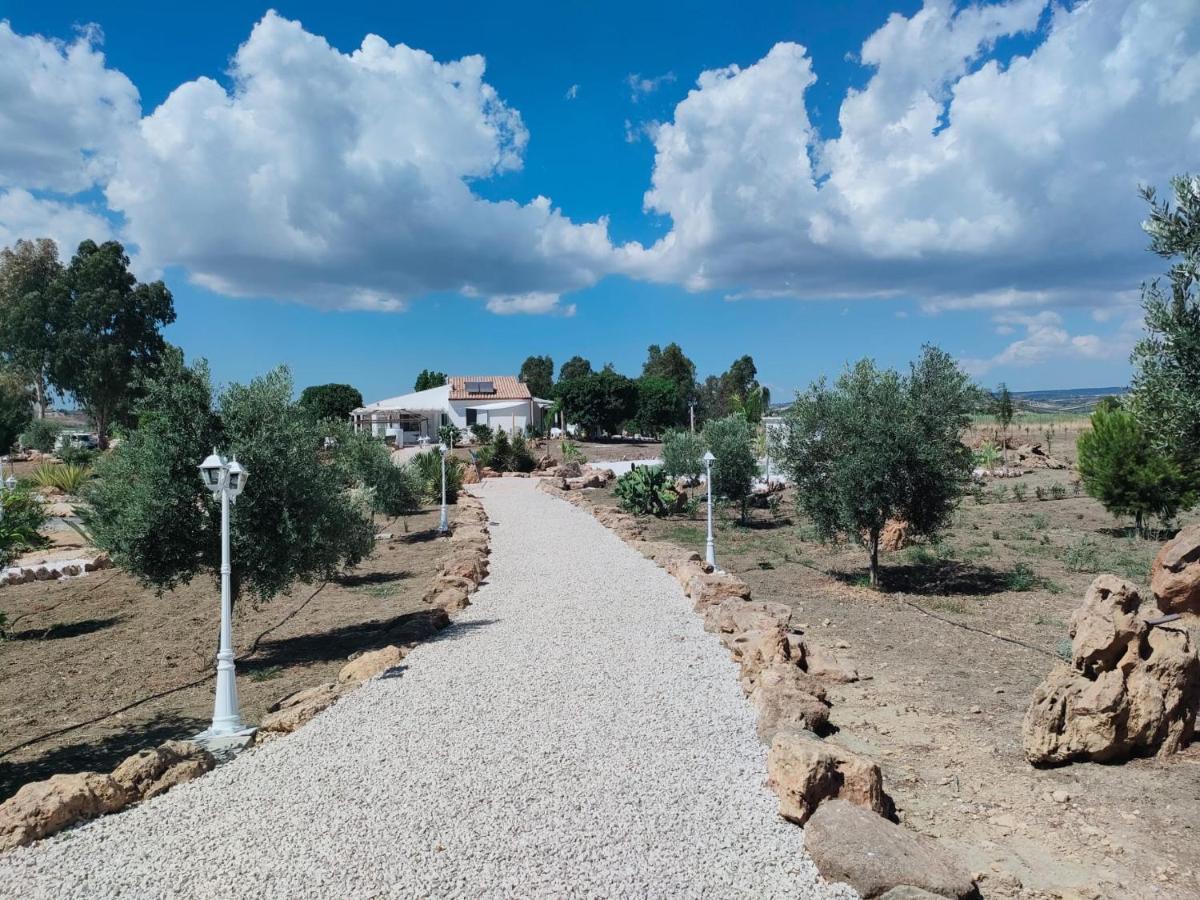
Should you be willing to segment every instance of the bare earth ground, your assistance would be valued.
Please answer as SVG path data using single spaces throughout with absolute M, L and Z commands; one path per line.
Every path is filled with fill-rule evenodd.
M 6 799 L 23 784 L 64 772 L 110 769 L 125 756 L 168 739 L 189 737 L 207 727 L 212 712 L 213 670 L 219 611 L 219 592 L 211 579 L 203 578 L 160 597 L 117 570 L 107 570 L 76 579 L 0 587 L 0 607 L 8 616 L 9 640 L 0 643 L 0 800 Z M 351 573 L 331 583 L 298 586 L 292 594 L 258 606 L 244 600 L 235 609 L 234 635 L 242 716 L 249 723 L 257 723 L 272 703 L 296 690 L 333 679 L 351 654 L 388 644 L 422 640 L 431 633 L 429 607 L 420 600 L 448 550 L 435 534 L 437 511 L 426 511 L 399 521 L 377 520 L 396 540 L 378 543 L 375 553 Z M 99 720 L 16 750 L 30 740 L 93 719 Z M 158 696 L 123 712 L 107 715 L 141 699 Z
M 990 484 L 983 505 L 967 497 L 952 528 L 939 546 L 921 546 L 885 555 L 885 588 L 877 593 L 864 586 L 866 554 L 858 547 L 821 545 L 788 496 L 778 511 L 754 510 L 751 527 L 740 527 L 724 512 L 717 533 L 717 562 L 751 584 L 755 598 L 790 604 L 813 642 L 828 648 L 863 675 L 863 681 L 831 689 L 836 741 L 879 760 L 906 825 L 942 840 L 985 876 L 980 886 L 985 897 L 1200 897 L 1200 862 L 1196 855 L 1200 809 L 1200 742 L 1169 760 L 1144 759 L 1120 765 L 1077 764 L 1047 771 L 1032 768 L 1021 755 L 1021 721 L 1034 689 L 1053 665 L 1071 613 L 1098 572 L 1114 572 L 1145 586 L 1158 541 L 1130 539 L 1093 499 L 1072 494 L 1070 471 L 1043 471 Z M 694 519 L 649 520 L 647 538 L 667 540 L 703 552 L 703 511 Z M 1054 455 L 1073 462 L 1075 433 L 1063 440 L 1061 429 L 1053 444 Z M 1034 490 L 1058 483 L 1067 488 L 1066 499 L 1037 501 Z M 1021 563 L 1031 569 L 1035 584 L 1026 590 L 1012 571 Z M 615 504 L 611 489 L 587 492 L 594 503 Z M 1025 501 L 1012 501 L 1012 485 L 1025 485 Z M 970 629 L 977 629 L 1028 644 L 1023 647 Z M 1007 502 L 995 501 L 998 485 L 1007 485 Z M 1070 800 L 1055 802 L 1054 791 L 1065 791 Z

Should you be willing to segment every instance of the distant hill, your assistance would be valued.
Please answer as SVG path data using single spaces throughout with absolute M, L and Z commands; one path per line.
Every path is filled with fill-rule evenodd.
M 1092 412 L 1100 399 L 1107 396 L 1122 396 L 1128 391 L 1128 387 L 1109 387 L 1065 389 L 1056 390 L 1013 392 L 1013 396 L 1019 408 L 1032 412 L 1057 413 L 1075 413 L 1084 414 Z

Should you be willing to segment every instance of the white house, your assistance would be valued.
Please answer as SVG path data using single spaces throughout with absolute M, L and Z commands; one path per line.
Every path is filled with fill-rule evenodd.
M 450 376 L 444 385 L 371 403 L 352 412 L 351 419 L 356 430 L 368 430 L 377 437 L 395 437 L 397 447 L 416 443 L 422 438 L 436 440 L 440 426 L 450 425 L 462 430 L 478 424 L 514 433 L 524 433 L 528 424 L 539 429 L 545 410 L 551 405 L 550 401 L 533 397 L 526 385 L 513 376 Z

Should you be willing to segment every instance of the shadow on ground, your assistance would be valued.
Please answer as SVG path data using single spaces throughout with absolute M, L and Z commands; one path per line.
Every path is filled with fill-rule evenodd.
M 987 566 L 977 566 L 951 560 L 939 560 L 931 563 L 883 564 L 880 570 L 880 590 L 887 592 L 901 592 L 932 596 L 954 595 L 967 596 L 984 596 L 1009 590 L 1010 574 Z M 829 575 L 840 582 L 856 586 L 866 586 L 868 577 L 866 569 L 848 572 L 830 570 Z
M 121 622 L 125 619 L 124 615 L 105 618 L 90 619 L 72 623 L 60 623 L 44 628 L 32 628 L 10 633 L 6 636 L 8 640 L 55 640 L 76 637 L 97 632 Z
M 118 724 L 116 731 L 105 737 L 90 735 L 80 742 L 59 747 L 32 760 L 19 762 L 0 761 L 0 801 L 7 799 L 26 783 L 45 779 L 57 774 L 87 771 L 109 771 L 127 757 L 141 750 L 158 745 L 168 740 L 189 738 L 208 727 L 209 721 L 175 714 L 162 713 L 147 722 L 136 725 Z

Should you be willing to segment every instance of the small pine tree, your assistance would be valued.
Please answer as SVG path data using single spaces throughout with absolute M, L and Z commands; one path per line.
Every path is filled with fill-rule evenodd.
M 1192 499 L 1177 463 L 1154 449 L 1148 436 L 1133 415 L 1123 409 L 1097 409 L 1091 417 L 1091 431 L 1083 433 L 1077 441 L 1079 468 L 1087 493 L 1099 500 L 1112 515 L 1133 516 L 1138 535 L 1146 536 L 1146 519 L 1152 515 L 1166 521 L 1173 518 L 1181 508 L 1191 505 Z

